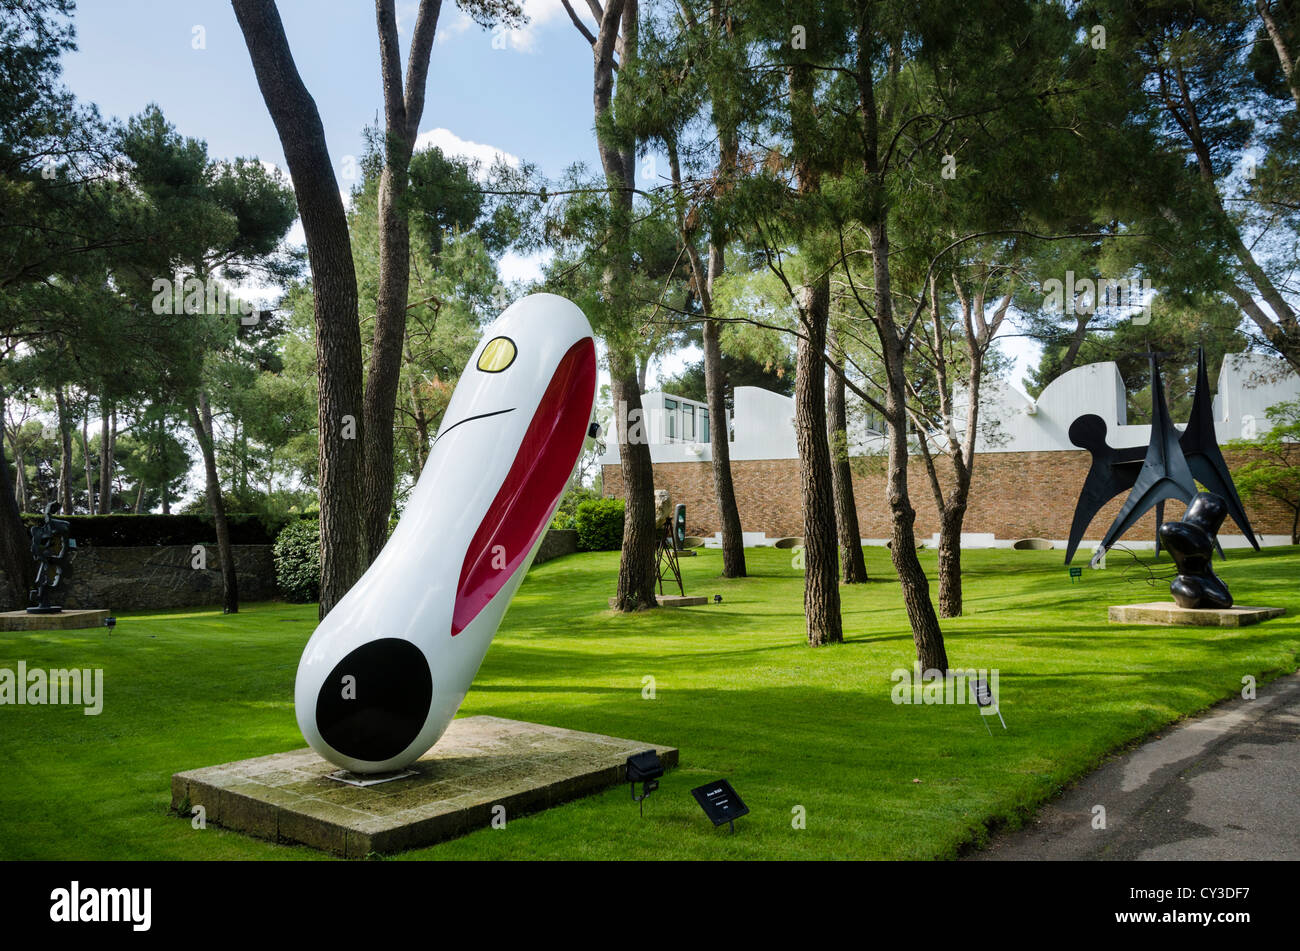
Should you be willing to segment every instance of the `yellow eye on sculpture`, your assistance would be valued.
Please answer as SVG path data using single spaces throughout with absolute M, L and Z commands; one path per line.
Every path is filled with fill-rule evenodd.
M 508 337 L 495 337 L 484 348 L 477 363 L 477 369 L 487 372 L 501 372 L 507 368 L 513 363 L 517 352 L 514 343 Z

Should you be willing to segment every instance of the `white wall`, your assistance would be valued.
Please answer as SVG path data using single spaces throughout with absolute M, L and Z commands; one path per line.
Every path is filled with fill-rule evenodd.
M 1107 422 L 1107 441 L 1114 448 L 1145 446 L 1150 439 L 1150 425 L 1127 425 L 1125 387 L 1116 363 L 1108 362 L 1076 367 L 1050 383 L 1035 402 L 1002 380 L 989 381 L 981 390 L 981 431 L 976 442 L 978 452 L 1076 451 L 1067 436 L 1071 423 L 1080 416 L 1092 412 Z M 1269 428 L 1265 408 L 1285 400 L 1300 400 L 1300 378 L 1278 359 L 1259 354 L 1235 354 L 1225 356 L 1214 401 L 1217 437 L 1221 443 L 1243 436 L 1243 424 L 1250 417 L 1258 433 Z M 793 399 L 756 387 L 736 387 L 731 459 L 748 460 L 797 458 Z M 662 435 L 662 392 L 644 394 L 653 463 L 712 460 L 708 443 L 666 442 Z M 850 438 L 856 452 L 881 450 L 883 440 L 876 434 L 856 431 Z M 601 464 L 619 463 L 617 439 L 606 433 L 606 451 Z M 954 404 L 958 427 L 963 429 L 967 403 L 959 393 Z M 1181 429 L 1186 420 L 1174 420 Z

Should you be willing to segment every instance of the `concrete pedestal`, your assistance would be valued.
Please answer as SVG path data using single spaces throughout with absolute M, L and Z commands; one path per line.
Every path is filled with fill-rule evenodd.
M 627 756 L 653 747 L 667 767 L 678 764 L 677 748 L 489 716 L 455 719 L 433 750 L 409 767 L 414 775 L 364 787 L 342 783 L 328 776 L 339 769 L 308 748 L 179 773 L 172 776 L 172 809 L 181 813 L 202 804 L 208 822 L 273 841 L 300 843 L 354 859 L 426 846 L 492 824 L 495 806 L 503 807 L 506 821 L 625 782 Z
M 1254 606 L 1235 606 L 1225 609 L 1190 609 L 1181 607 L 1172 602 L 1154 602 L 1109 607 L 1109 620 L 1113 623 L 1224 627 L 1243 627 L 1284 615 L 1286 609 Z
M 10 632 L 25 631 L 66 630 L 102 627 L 106 618 L 110 616 L 108 609 L 65 609 L 59 613 L 43 614 L 29 614 L 25 610 L 0 613 L 0 631 Z
M 706 605 L 710 602 L 708 596 L 691 596 L 656 594 L 656 600 L 659 607 L 682 607 Z M 611 597 L 607 600 L 611 609 L 615 607 L 616 598 Z

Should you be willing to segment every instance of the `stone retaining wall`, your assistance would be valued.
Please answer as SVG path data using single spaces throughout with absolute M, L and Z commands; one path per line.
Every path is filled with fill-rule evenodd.
M 193 568 L 195 554 L 190 546 L 80 547 L 60 588 L 62 593 L 54 600 L 68 608 L 104 608 L 118 612 L 221 605 L 222 581 L 216 544 L 207 544 L 204 568 Z M 278 598 L 271 545 L 234 545 L 234 551 L 240 600 L 249 602 Z M 0 591 L 9 589 L 0 572 Z M 26 607 L 25 601 L 10 608 Z
M 573 530 L 550 529 L 547 533 L 534 559 L 534 564 L 539 564 L 577 551 L 577 532 Z
M 124 612 L 221 605 L 222 583 L 216 544 L 206 545 L 205 568 L 193 568 L 195 554 L 190 546 L 80 546 L 55 602 L 69 608 L 101 608 Z M 240 601 L 248 602 L 278 599 L 272 545 L 234 545 Z M 533 564 L 537 564 L 577 552 L 577 532 L 572 530 L 550 530 L 544 538 Z M 8 588 L 6 576 L 0 570 L 0 602 Z M 21 604 L 3 605 L 5 610 L 27 607 L 25 595 Z

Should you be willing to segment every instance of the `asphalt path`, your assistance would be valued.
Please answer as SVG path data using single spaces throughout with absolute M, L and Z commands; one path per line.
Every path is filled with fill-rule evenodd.
M 1042 808 L 1022 829 L 994 837 L 989 847 L 966 857 L 973 860 L 1300 860 L 1300 676 L 1299 672 L 1258 687 L 1255 700 L 1235 699 L 1166 730 L 1158 737 L 1113 758 Z M 1105 828 L 1098 828 L 1097 806 L 1104 807 Z

